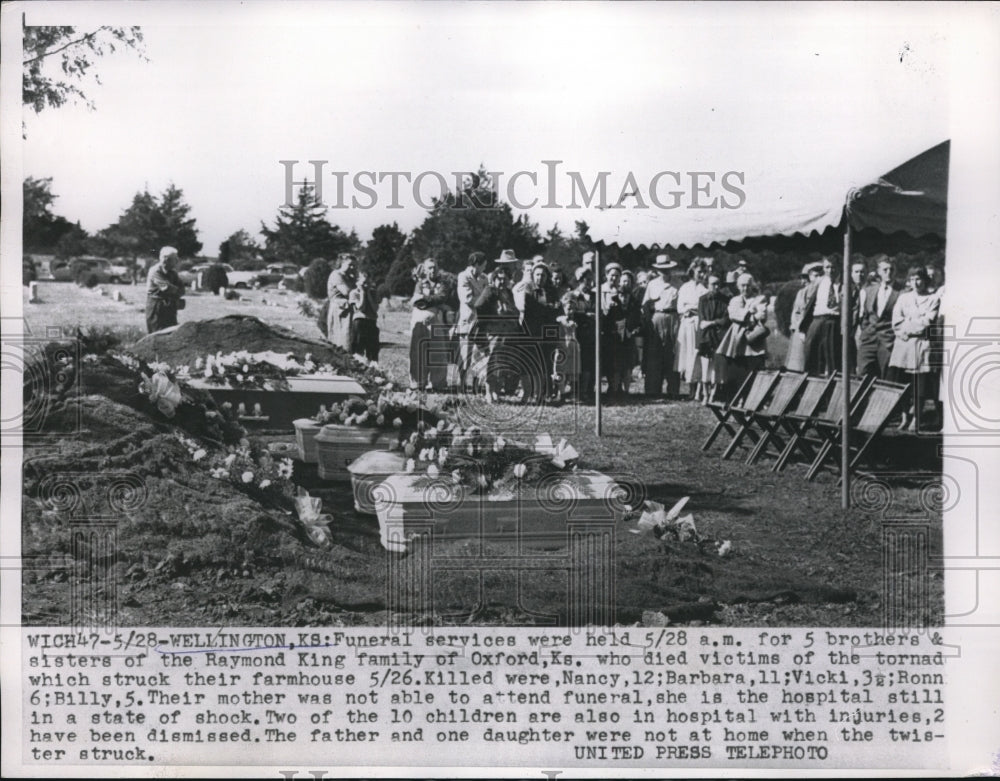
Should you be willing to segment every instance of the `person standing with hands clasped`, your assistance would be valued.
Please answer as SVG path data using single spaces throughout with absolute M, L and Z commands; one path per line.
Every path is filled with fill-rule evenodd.
M 815 284 L 810 284 L 806 290 L 802 319 L 798 331 L 803 334 L 806 372 L 814 375 L 829 376 L 840 370 L 841 351 L 840 322 L 841 290 L 838 281 L 833 278 L 835 266 L 831 258 L 825 257 L 822 261 L 823 274 Z
M 377 361 L 380 349 L 380 332 L 378 326 L 378 303 L 375 289 L 364 272 L 359 272 L 356 287 L 349 292 L 348 300 L 351 307 L 351 315 L 350 336 L 351 352 L 356 355 L 361 355 L 371 361 Z
M 767 303 L 765 297 L 757 294 L 754 278 L 745 272 L 737 278 L 737 295 L 728 303 L 728 317 L 731 323 L 720 343 L 716 354 L 725 357 L 725 376 L 723 380 L 727 387 L 727 396 L 731 398 L 731 394 L 751 372 L 764 368 L 766 353 L 766 341 L 769 331 L 766 325 Z
M 152 333 L 178 324 L 177 315 L 178 310 L 184 308 L 184 285 L 177 273 L 178 251 L 175 247 L 167 246 L 162 248 L 159 254 L 159 261 L 150 268 L 147 278 L 146 320 L 148 333 Z
M 351 353 L 351 334 L 352 312 L 349 296 L 357 281 L 357 261 L 353 254 L 343 253 L 338 256 L 338 266 L 330 275 L 327 282 L 327 290 L 329 305 L 327 317 L 328 339 L 331 343 Z
M 659 396 L 663 391 L 663 382 L 667 381 L 668 397 L 674 384 L 673 379 L 674 355 L 677 330 L 677 290 L 669 283 L 669 271 L 678 265 L 665 254 L 658 255 L 652 268 L 660 274 L 650 279 L 647 285 L 642 306 L 646 326 L 644 391 L 649 396 Z

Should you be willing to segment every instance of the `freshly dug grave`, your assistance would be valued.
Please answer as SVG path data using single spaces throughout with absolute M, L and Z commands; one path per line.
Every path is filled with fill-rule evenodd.
M 130 352 L 147 361 L 161 361 L 176 367 L 183 365 L 193 366 L 196 360 L 220 352 L 226 354 L 237 351 L 291 353 L 301 360 L 309 353 L 315 363 L 332 365 L 335 370 L 353 376 L 364 371 L 365 367 L 344 351 L 328 342 L 308 339 L 285 328 L 266 324 L 256 317 L 240 315 L 229 315 L 215 319 L 185 322 L 170 332 L 147 335 L 130 348 Z

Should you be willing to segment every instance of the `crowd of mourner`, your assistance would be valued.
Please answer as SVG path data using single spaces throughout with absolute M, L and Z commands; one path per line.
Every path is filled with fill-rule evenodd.
M 610 403 L 640 392 L 649 398 L 687 398 L 704 403 L 729 398 L 751 372 L 772 364 L 825 377 L 841 370 L 841 308 L 844 304 L 837 262 L 831 258 L 804 266 L 790 310 L 774 312 L 782 330 L 789 335 L 786 355 L 767 358 L 769 302 L 743 259 L 734 270 L 716 268 L 712 257 L 695 258 L 686 269 L 686 280 L 675 285 L 678 263 L 665 254 L 658 255 L 648 270 L 631 271 L 612 261 L 602 266 L 603 280 L 594 279 L 594 253 L 586 253 L 570 275 L 538 256 L 522 261 L 509 249 L 493 260 L 480 251 L 471 253 L 465 269 L 456 275 L 442 271 L 432 257 L 415 267 L 410 326 L 410 387 L 420 390 L 484 393 L 487 402 L 556 403 L 567 400 L 591 402 L 598 387 Z M 850 364 L 855 375 L 911 383 L 913 399 L 900 424 L 910 428 L 928 400 L 940 411 L 935 335 L 939 333 L 943 272 L 938 266 L 912 267 L 901 286 L 892 258 L 879 254 L 870 270 L 862 260 L 852 265 Z M 327 338 L 345 350 L 375 361 L 379 354 L 378 300 L 374 284 L 360 269 L 355 255 L 342 254 L 328 280 Z M 148 275 L 147 320 L 151 331 L 174 324 L 184 289 L 176 275 L 176 250 L 167 247 Z

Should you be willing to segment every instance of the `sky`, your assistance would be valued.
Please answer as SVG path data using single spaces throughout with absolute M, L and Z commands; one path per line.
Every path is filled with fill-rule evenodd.
M 208 256 L 236 229 L 256 233 L 285 200 L 285 160 L 296 160 L 294 179 L 314 178 L 308 160 L 324 160 L 324 201 L 336 202 L 334 171 L 345 171 L 345 201 L 371 202 L 352 182 L 357 172 L 442 172 L 447 179 L 483 164 L 507 178 L 524 170 L 513 193 L 529 214 L 545 230 L 557 223 L 566 232 L 589 211 L 569 208 L 572 170 L 589 189 L 601 171 L 608 171 L 608 199 L 616 200 L 630 171 L 641 189 L 660 171 L 680 172 L 686 207 L 694 196 L 682 176 L 689 171 L 742 172 L 747 209 L 767 209 L 771 203 L 838 202 L 851 184 L 861 184 L 949 136 L 949 62 L 958 24 L 967 24 L 962 5 L 791 5 L 476 3 L 284 4 L 92 3 L 23 3 L 27 24 L 142 24 L 148 61 L 122 50 L 96 63 L 101 82 L 83 85 L 97 110 L 76 106 L 24 114 L 23 173 L 53 179 L 54 211 L 94 232 L 116 220 L 138 190 L 160 193 L 171 181 L 184 191 Z M 376 186 L 375 207 L 330 209 L 329 220 L 367 239 L 376 225 L 395 221 L 406 231 L 418 226 L 440 184 L 425 175 L 419 198 L 404 180 L 394 209 L 389 179 Z M 555 208 L 541 208 L 547 202 L 547 160 L 558 160 Z M 725 195 L 716 182 L 709 196 Z

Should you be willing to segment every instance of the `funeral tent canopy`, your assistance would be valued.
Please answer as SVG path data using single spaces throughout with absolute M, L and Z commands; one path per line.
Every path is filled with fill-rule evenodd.
M 768 190 L 771 199 L 758 207 L 748 195 L 747 209 L 678 210 L 669 212 L 630 208 L 633 204 L 624 203 L 596 213 L 588 231 L 592 239 L 607 244 L 642 246 L 692 246 L 778 235 L 808 235 L 836 225 L 844 229 L 844 249 L 842 278 L 849 287 L 851 231 L 870 227 L 887 234 L 903 232 L 915 237 L 931 234 L 946 238 L 947 200 L 950 142 L 944 141 L 858 188 L 843 186 L 839 195 L 808 192 L 792 206 L 785 204 L 785 188 L 772 182 Z M 850 505 L 849 443 L 850 433 L 850 393 L 842 391 L 841 436 L 841 497 L 844 510 Z M 852 332 L 850 307 L 841 307 L 842 362 L 841 373 L 844 386 L 850 371 L 848 343 Z M 802 188 L 803 183 L 788 181 L 784 186 Z M 598 432 L 600 428 L 600 409 L 598 404 Z
M 676 209 L 638 208 L 634 197 L 608 208 L 593 210 L 586 216 L 591 239 L 607 244 L 638 247 L 689 247 L 779 235 L 810 235 L 834 226 L 844 227 L 845 206 L 852 229 L 874 228 L 886 234 L 901 231 L 916 237 L 934 233 L 944 239 L 946 223 L 949 141 L 944 141 L 880 176 L 872 172 L 855 180 L 867 183 L 852 189 L 850 172 L 821 184 L 798 181 L 794 174 L 745 177 L 746 202 L 739 208 L 722 208 L 723 199 L 732 204 L 734 196 L 723 192 L 714 208 L 693 209 L 682 207 Z

